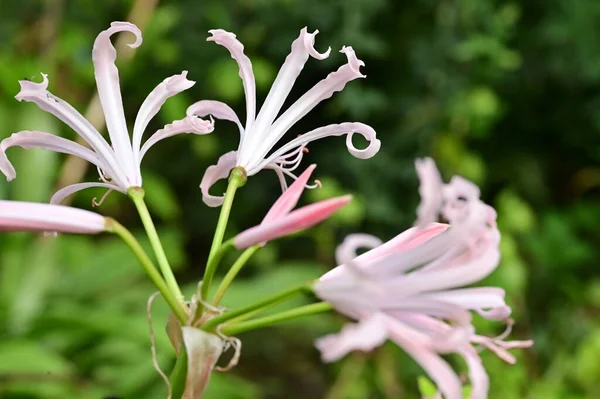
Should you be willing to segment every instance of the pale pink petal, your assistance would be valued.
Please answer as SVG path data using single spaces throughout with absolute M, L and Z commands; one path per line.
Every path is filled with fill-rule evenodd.
M 25 149 L 30 149 L 35 147 L 76 156 L 88 161 L 103 170 L 109 177 L 113 171 L 110 164 L 106 164 L 105 160 L 99 158 L 96 153 L 85 147 L 75 142 L 49 133 L 37 131 L 22 131 L 13 134 L 9 137 L 3 140 L 0 145 L 0 149 L 4 154 L 9 147 L 19 146 Z
M 352 234 L 345 237 L 344 241 L 336 248 L 335 255 L 337 264 L 340 265 L 348 263 L 357 257 L 359 249 L 371 249 L 382 245 L 382 241 L 377 237 L 367 234 Z
M 346 144 L 349 152 L 354 156 L 358 158 L 365 159 L 372 157 L 380 150 L 381 143 L 376 137 L 376 133 L 370 126 L 357 122 L 345 122 L 347 123 L 334 124 L 315 129 L 296 138 L 279 148 L 263 160 L 256 164 L 258 165 L 249 169 L 247 174 L 251 175 L 256 173 L 262 169 L 268 164 L 276 160 L 281 156 L 289 152 L 310 142 L 326 137 L 347 135 Z M 352 135 L 355 133 L 361 134 L 370 144 L 364 149 L 357 149 L 352 142 Z M 270 147 L 263 152 L 256 152 L 253 159 L 259 159 L 265 156 Z M 266 139 L 265 142 L 271 142 Z
M 211 133 L 214 129 L 214 124 L 212 120 L 208 121 L 192 115 L 180 120 L 175 121 L 154 133 L 144 144 L 141 149 L 139 157 L 140 163 L 146 153 L 153 145 L 162 140 L 179 134 L 188 133 L 201 135 Z
M 115 185 L 107 183 L 101 183 L 78 183 L 66 186 L 59 190 L 51 197 L 50 202 L 52 204 L 59 204 L 67 197 L 79 191 L 89 188 L 99 187 L 120 192 L 126 194 L 127 192 L 121 188 Z
M 251 61 L 244 53 L 244 46 L 236 39 L 236 35 L 221 29 L 209 30 L 209 32 L 212 36 L 206 39 L 209 41 L 213 41 L 226 48 L 230 53 L 232 58 L 238 63 L 239 69 L 239 74 L 243 82 L 246 101 L 246 130 L 250 129 L 254 121 L 256 114 L 256 94 L 255 81 Z
M 331 73 L 302 96 L 283 113 L 274 123 L 269 131 L 267 143 L 275 143 L 299 120 L 307 114 L 318 104 L 324 100 L 330 98 L 334 93 L 342 90 L 347 83 L 357 78 L 361 78 L 365 77 L 360 71 L 360 67 L 365 64 L 356 57 L 354 50 L 350 47 L 343 47 L 341 51 L 347 56 L 348 62 L 336 71 Z M 269 149 L 262 146 L 260 152 L 267 154 Z
M 14 201 L 0 200 L 0 231 L 55 231 L 67 233 L 88 234 L 95 234 L 105 231 L 105 218 L 98 214 L 89 211 L 63 206 L 37 203 Z
M 447 302 L 458 305 L 467 309 L 475 310 L 484 317 L 491 320 L 504 320 L 511 314 L 511 309 L 506 304 L 504 300 L 505 293 L 503 289 L 492 287 L 476 287 L 474 288 L 468 288 L 426 293 L 423 297 L 439 301 Z
M 224 343 L 222 339 L 215 335 L 207 333 L 199 329 L 185 326 L 181 328 L 183 341 L 187 355 L 187 373 L 184 393 L 183 398 L 188 399 L 200 398 L 208 385 L 209 379 L 217 362 L 223 351 Z
M 417 210 L 417 220 L 415 224 L 421 227 L 438 220 L 438 216 L 441 210 L 442 202 L 442 192 L 443 182 L 434 161 L 430 158 L 416 159 L 415 164 L 416 170 L 420 180 L 419 193 L 421 198 L 421 202 Z
M 107 128 L 117 160 L 127 176 L 127 186 L 138 186 L 142 184 L 139 178 L 139 168 L 134 160 L 132 146 L 126 123 L 120 89 L 118 70 L 115 65 L 117 53 L 110 39 L 113 34 L 120 32 L 129 32 L 135 35 L 136 41 L 128 46 L 135 49 L 142 43 L 141 31 L 134 25 L 126 22 L 112 22 L 110 28 L 100 33 L 95 40 L 92 52 L 92 58 L 95 70 L 95 75 L 99 97 L 105 116 Z
M 303 230 L 316 224 L 328 218 L 336 211 L 347 204 L 351 200 L 351 196 L 347 195 L 318 202 L 301 208 L 290 213 L 283 217 L 268 223 L 262 224 L 249 229 L 237 235 L 234 239 L 234 245 L 239 249 L 248 247 L 257 244 L 288 235 L 295 232 Z
M 132 139 L 132 145 L 135 159 L 138 164 L 141 162 L 140 148 L 143 134 L 152 118 L 158 113 L 160 109 L 169 98 L 179 93 L 188 89 L 196 83 L 187 79 L 187 71 L 183 71 L 181 74 L 172 76 L 164 80 L 147 96 L 139 110 L 134 125 Z
M 323 54 L 316 51 L 314 47 L 315 37 L 319 31 L 308 33 L 306 27 L 301 30 L 299 37 L 292 44 L 290 53 L 281 67 L 279 72 L 263 104 L 252 129 L 256 133 L 244 140 L 252 141 L 252 143 L 244 143 L 243 148 L 259 146 L 268 134 L 270 127 L 280 111 L 296 80 L 310 56 L 320 60 L 327 58 L 330 53 L 330 48 Z M 242 159 L 242 164 L 245 160 L 246 159 Z
M 471 346 L 467 346 L 462 350 L 460 352 L 467 364 L 469 371 L 469 379 L 471 383 L 471 394 L 469 399 L 487 399 L 489 388 L 489 378 L 482 363 L 481 359 L 475 350 Z
M 336 361 L 340 359 L 350 352 L 357 350 L 368 352 L 382 345 L 387 340 L 387 329 L 385 323 L 379 315 L 375 315 L 362 319 L 357 323 L 346 324 L 338 334 L 331 334 L 318 339 L 314 344 L 321 353 L 322 362 L 329 362 Z
M 460 380 L 452 369 L 437 353 L 427 346 L 427 341 L 425 341 L 413 330 L 396 321 L 388 321 L 388 326 L 389 338 L 397 344 L 411 356 L 429 375 L 443 394 L 445 399 L 462 399 L 461 384 Z
M 202 100 L 191 105 L 186 112 L 188 116 L 193 115 L 200 117 L 211 115 L 217 119 L 226 120 L 233 122 L 238 126 L 240 133 L 240 137 L 244 138 L 244 129 L 236 113 L 226 104 L 220 101 L 208 100 Z
M 210 189 L 215 182 L 222 179 L 226 179 L 229 175 L 230 171 L 236 166 L 237 153 L 235 150 L 230 152 L 226 153 L 219 158 L 217 165 L 208 166 L 204 174 L 200 186 L 205 204 L 211 207 L 219 207 L 223 202 L 224 196 L 214 196 L 209 193 Z
M 284 216 L 290 212 L 296 205 L 310 177 L 316 166 L 313 164 L 306 169 L 298 178 L 278 199 L 273 205 L 263 220 L 262 224 L 268 223 Z
M 404 316 L 410 312 L 421 315 L 427 315 L 452 321 L 456 324 L 465 325 L 469 325 L 472 319 L 470 313 L 465 309 L 457 305 L 429 299 L 423 296 L 406 297 L 402 292 L 395 292 L 386 291 L 386 302 L 378 304 L 378 308 L 384 310 L 388 313 L 398 317 Z
M 105 160 L 105 163 L 111 165 L 110 170 L 106 170 L 119 185 L 125 186 L 125 176 L 121 173 L 113 151 L 110 146 L 98 131 L 76 110 L 71 105 L 47 91 L 48 83 L 48 79 L 46 74 L 42 74 L 43 80 L 40 84 L 27 80 L 20 81 L 21 91 L 14 97 L 21 102 L 22 100 L 34 103 L 43 110 L 48 112 L 54 115 L 75 131 L 80 137 L 84 139 L 100 158 Z

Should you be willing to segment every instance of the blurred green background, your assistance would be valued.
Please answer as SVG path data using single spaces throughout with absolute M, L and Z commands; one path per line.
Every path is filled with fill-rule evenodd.
M 519 363 L 511 367 L 488 353 L 482 354 L 491 378 L 491 399 L 600 398 L 600 277 L 596 260 L 600 254 L 600 136 L 600 2 L 596 0 L 497 1 L 491 0 L 233 0 L 132 1 L 2 0 L 0 18 L 0 138 L 22 129 L 42 129 L 73 139 L 74 133 L 50 115 L 14 99 L 20 78 L 40 80 L 40 72 L 50 73 L 50 89 L 84 113 L 95 91 L 90 51 L 96 35 L 114 20 L 149 21 L 144 30 L 144 42 L 131 61 L 122 52 L 119 61 L 126 114 L 130 123 L 148 92 L 166 77 L 186 70 L 197 85 L 168 102 L 150 126 L 151 131 L 183 116 L 187 106 L 201 98 L 228 101 L 244 120 L 244 97 L 235 62 L 222 47 L 205 41 L 208 29 L 221 28 L 236 32 L 253 62 L 260 101 L 264 98 L 274 77 L 302 26 L 321 30 L 315 45 L 320 50 L 352 45 L 365 62 L 367 79 L 353 82 L 291 129 L 289 137 L 332 122 L 360 121 L 374 126 L 383 145 L 379 155 L 365 162 L 348 155 L 342 137 L 312 143 L 303 164 L 318 163 L 315 175 L 325 186 L 304 195 L 304 203 L 347 192 L 356 195 L 352 205 L 312 231 L 272 243 L 260 250 L 226 297 L 226 305 L 242 304 L 304 279 L 315 277 L 334 266 L 333 250 L 348 232 L 369 232 L 387 240 L 412 224 L 418 199 L 413 158 L 433 155 L 446 178 L 458 173 L 481 185 L 484 199 L 496 207 L 503 236 L 501 267 L 484 283 L 504 286 L 517 323 L 513 338 L 536 340 L 533 349 L 518 353 Z M 151 365 L 145 305 L 153 289 L 127 248 L 114 237 L 60 236 L 56 239 L 30 234 L 0 235 L 0 398 L 160 398 L 166 390 Z M 344 318 L 328 314 L 242 335 L 242 361 L 231 373 L 214 373 L 206 399 L 365 399 L 418 398 L 419 367 L 392 343 L 369 354 L 356 354 L 332 365 L 322 365 L 312 343 L 318 336 L 339 330 Z M 150 150 L 143 166 L 144 186 L 176 273 L 190 295 L 201 275 L 219 210 L 204 206 L 198 185 L 206 167 L 237 146 L 238 134 L 233 124 L 217 121 L 215 133 L 201 137 L 177 136 Z M 12 149 L 7 153 L 19 171 L 16 181 L 0 184 L 0 198 L 47 202 L 57 185 L 83 170 L 76 163 L 64 168 L 64 156 L 44 151 Z M 250 179 L 237 196 L 228 236 L 259 222 L 281 190 L 274 174 L 268 170 Z M 327 61 L 309 60 L 291 95 L 294 99 L 346 60 L 336 51 Z M 98 210 L 142 233 L 133 206 L 121 194 L 112 194 Z M 169 371 L 174 355 L 163 332 L 167 308 L 157 301 L 153 320 L 158 339 L 159 361 Z M 103 191 L 88 190 L 75 196 L 73 204 L 86 209 Z M 477 321 L 481 331 L 496 335 L 503 327 Z M 98 179 L 94 169 L 86 171 L 86 181 Z M 465 365 L 453 358 L 457 368 L 464 371 Z

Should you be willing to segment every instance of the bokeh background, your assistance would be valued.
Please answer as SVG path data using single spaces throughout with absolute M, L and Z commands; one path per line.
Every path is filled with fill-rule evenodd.
M 94 37 L 114 20 L 129 20 L 144 26 L 144 42 L 137 52 L 122 51 L 118 58 L 127 119 L 131 121 L 149 91 L 166 77 L 187 69 L 196 86 L 169 101 L 151 125 L 151 131 L 183 116 L 187 106 L 200 99 L 223 99 L 244 116 L 243 92 L 236 65 L 224 48 L 205 41 L 211 27 L 235 31 L 253 62 L 260 102 L 303 25 L 320 31 L 316 47 L 352 45 L 365 62 L 367 79 L 356 81 L 312 112 L 288 133 L 289 137 L 332 122 L 360 121 L 374 126 L 384 146 L 372 160 L 356 160 L 346 151 L 343 138 L 331 138 L 312 144 L 303 164 L 318 163 L 316 174 L 325 187 L 305 193 L 304 203 L 347 192 L 355 195 L 353 204 L 314 230 L 270 244 L 259 252 L 225 298 L 228 306 L 242 304 L 302 280 L 315 277 L 334 266 L 333 250 L 348 232 L 369 232 L 387 240 L 412 224 L 418 199 L 413 159 L 432 155 L 446 178 L 458 173 L 480 184 L 484 199 L 496 207 L 503 237 L 501 267 L 484 282 L 504 287 L 517 322 L 513 337 L 536 340 L 533 349 L 518 353 L 519 363 L 513 367 L 485 352 L 482 357 L 491 376 L 491 398 L 579 399 L 600 397 L 600 275 L 597 263 L 600 252 L 600 22 L 600 2 L 594 0 L 499 1 L 491 0 L 235 0 L 130 1 L 2 0 L 0 4 L 0 138 L 22 129 L 42 129 L 73 139 L 74 133 L 51 116 L 14 99 L 20 79 L 40 79 L 40 72 L 49 73 L 52 91 L 98 122 L 91 52 Z M 114 237 L 42 236 L 31 234 L 0 235 L 0 398 L 160 398 L 166 390 L 151 365 L 145 307 L 153 288 L 126 247 Z M 239 366 L 227 374 L 214 373 L 206 399 L 367 399 L 416 398 L 429 388 L 418 365 L 391 343 L 369 354 L 354 354 L 335 364 L 322 365 L 312 343 L 316 337 L 339 329 L 345 319 L 325 314 L 242 335 L 244 351 Z M 235 125 L 217 121 L 215 133 L 204 136 L 178 136 L 152 148 L 143 165 L 144 186 L 173 265 L 190 296 L 201 276 L 219 210 L 204 206 L 198 185 L 206 167 L 238 145 Z M 58 186 L 81 179 L 97 180 L 96 170 L 46 151 L 11 149 L 8 153 L 19 173 L 15 182 L 0 182 L 0 198 L 46 202 Z M 227 236 L 259 222 L 280 191 L 275 175 L 268 170 L 252 178 L 238 194 Z M 346 60 L 335 51 L 327 61 L 309 60 L 291 95 L 294 99 Z M 112 194 L 97 211 L 115 217 L 143 237 L 135 211 L 124 195 Z M 163 331 L 167 308 L 157 301 L 153 316 L 161 365 L 169 371 L 174 354 Z M 103 192 L 91 190 L 75 195 L 73 205 L 87 209 Z M 478 327 L 491 335 L 503 328 L 478 321 Z M 466 370 L 459 359 L 450 358 L 459 370 Z

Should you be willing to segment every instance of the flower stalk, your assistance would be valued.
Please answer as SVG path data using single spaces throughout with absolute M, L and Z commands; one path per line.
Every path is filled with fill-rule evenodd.
M 215 306 L 219 304 L 229 286 L 242 268 L 248 261 L 261 247 L 260 245 L 255 245 L 245 250 L 236 261 L 232 266 L 223 279 L 218 288 L 212 300 L 212 304 Z

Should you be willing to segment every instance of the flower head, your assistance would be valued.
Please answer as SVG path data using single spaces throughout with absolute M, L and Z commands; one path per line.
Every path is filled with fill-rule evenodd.
M 280 197 L 272 206 L 260 225 L 248 229 L 237 235 L 234 239 L 234 245 L 239 249 L 245 248 L 293 233 L 310 227 L 326 219 L 339 209 L 346 205 L 352 199 L 349 195 L 323 200 L 293 211 L 310 177 L 316 165 L 311 165 L 298 178 Z
M 419 208 L 417 225 L 383 244 L 377 238 L 361 234 L 348 237 L 340 246 L 336 253 L 339 266 L 320 278 L 314 289 L 318 296 L 334 305 L 338 311 L 358 321 L 345 327 L 339 334 L 327 336 L 318 340 L 317 345 L 325 361 L 333 361 L 353 350 L 371 350 L 390 338 L 414 358 L 433 379 L 446 399 L 462 399 L 460 380 L 439 354 L 459 353 L 466 361 L 472 386 L 472 399 L 486 399 L 488 389 L 488 378 L 475 345 L 488 348 L 510 363 L 516 361 L 506 349 L 532 346 L 532 341 L 503 342 L 503 337 L 490 338 L 477 335 L 471 323 L 472 311 L 489 320 L 501 320 L 512 323 L 509 317 L 511 310 L 504 301 L 504 290 L 494 287 L 464 287 L 485 278 L 497 267 L 500 258 L 499 245 L 500 235 L 495 223 L 496 215 L 494 210 L 479 199 L 479 190 L 475 185 L 459 177 L 454 177 L 449 184 L 443 184 L 432 160 L 417 161 L 417 168 L 427 167 L 426 171 L 420 170 L 422 203 Z M 371 248 L 368 252 L 358 255 L 358 248 Z M 434 223 L 442 216 L 449 224 Z
M 125 22 L 113 22 L 110 28 L 100 33 L 94 43 L 92 55 L 99 98 L 103 109 L 110 140 L 110 145 L 102 136 L 79 112 L 66 102 L 48 91 L 48 78 L 44 73 L 42 83 L 37 83 L 27 80 L 20 81 L 21 91 L 17 94 L 16 99 L 35 103 L 43 110 L 51 113 L 68 125 L 88 144 L 89 148 L 72 141 L 48 133 L 37 131 L 21 131 L 2 141 L 0 145 L 0 169 L 10 181 L 17 176 L 12 165 L 6 157 L 5 152 L 9 147 L 18 146 L 25 148 L 38 147 L 77 156 L 97 166 L 102 182 L 73 184 L 58 191 L 51 199 L 51 203 L 59 203 L 67 196 L 77 191 L 90 187 L 102 187 L 126 193 L 129 187 L 142 186 L 140 166 L 141 160 L 150 147 L 162 139 L 181 133 L 190 133 L 203 134 L 213 132 L 213 122 L 202 120 L 189 109 L 186 118 L 171 123 L 155 133 L 142 145 L 142 136 L 151 119 L 155 116 L 167 99 L 193 86 L 195 82 L 187 80 L 186 71 L 168 78 L 159 84 L 147 97 L 138 111 L 131 138 L 127 128 L 120 89 L 118 70 L 115 65 L 116 51 L 110 40 L 112 35 L 119 32 L 129 32 L 135 35 L 136 41 L 128 46 L 133 48 L 138 47 L 142 41 L 141 33 L 135 25 Z
M 302 96 L 278 117 L 283 105 L 303 67 L 310 57 L 320 60 L 327 58 L 330 54 L 330 49 L 320 54 L 314 47 L 315 36 L 319 32 L 308 33 L 307 29 L 303 27 L 298 38 L 292 43 L 291 51 L 281 68 L 257 116 L 256 113 L 256 90 L 251 61 L 243 52 L 244 47 L 236 38 L 235 34 L 219 29 L 210 31 L 211 37 L 207 41 L 213 41 L 228 49 L 233 59 L 237 61 L 244 88 L 246 100 L 246 121 L 244 126 L 230 107 L 223 103 L 211 100 L 199 101 L 190 107 L 196 115 L 203 116 L 209 115 L 236 123 L 240 132 L 240 143 L 237 151 L 223 155 L 216 166 L 209 167 L 203 177 L 201 186 L 204 201 L 210 206 L 219 206 L 222 202 L 222 197 L 210 195 L 209 189 L 216 181 L 225 177 L 233 167 L 240 166 L 246 170 L 248 176 L 254 175 L 263 169 L 272 169 L 276 171 L 284 190 L 287 186 L 285 180 L 286 175 L 292 176 L 301 161 L 306 146 L 309 142 L 329 136 L 347 135 L 346 144 L 350 153 L 356 157 L 366 159 L 376 154 L 381 146 L 375 132 L 370 126 L 357 122 L 349 122 L 321 127 L 299 136 L 283 145 L 277 146 L 287 131 L 322 101 L 331 97 L 334 93 L 342 90 L 349 81 L 364 77 L 359 68 L 364 65 L 351 47 L 342 47 L 341 52 L 346 55 L 348 62 L 336 71 L 331 73 Z M 352 142 L 352 135 L 358 132 L 370 142 L 366 149 L 357 149 Z
M 11 232 L 22 231 L 47 231 L 82 234 L 96 234 L 106 230 L 106 221 L 105 217 L 93 212 L 65 206 L 18 201 L 0 200 L 0 231 L 7 231 Z

